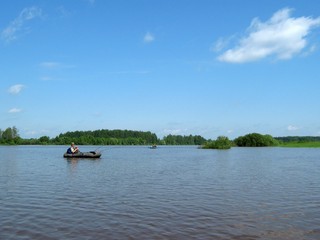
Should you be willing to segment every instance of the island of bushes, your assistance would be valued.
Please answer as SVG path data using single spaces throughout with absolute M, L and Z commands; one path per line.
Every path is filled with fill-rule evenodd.
M 215 140 L 206 139 L 198 135 L 187 135 L 189 136 L 173 135 L 170 134 L 160 139 L 154 133 L 141 131 L 123 130 L 109 130 L 105 129 L 92 131 L 78 131 L 62 133 L 54 138 L 43 136 L 37 139 L 33 138 L 29 139 L 24 139 L 19 136 L 17 127 L 10 127 L 2 131 L 0 128 L 0 144 L 5 145 L 68 145 L 72 142 L 75 142 L 79 145 L 198 145 L 205 149 L 229 149 L 232 147 L 268 147 L 272 146 L 293 147 L 320 147 L 320 137 L 312 137 L 308 136 L 302 137 L 298 136 L 294 137 L 274 137 L 257 133 L 251 133 L 232 140 L 225 136 L 220 136 Z
M 257 133 L 253 133 L 242 136 L 241 136 L 237 138 L 232 141 L 228 139 L 229 138 L 224 136 L 220 136 L 214 141 L 209 141 L 204 144 L 204 148 L 209 149 L 229 149 L 233 146 L 244 147 L 260 147 L 277 146 L 279 145 L 279 141 L 274 138 L 270 135 L 264 135 Z

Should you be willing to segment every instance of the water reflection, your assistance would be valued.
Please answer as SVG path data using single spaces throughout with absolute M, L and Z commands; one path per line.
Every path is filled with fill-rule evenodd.
M 98 164 L 99 163 L 101 159 L 83 158 L 66 158 L 67 163 L 68 167 L 69 168 L 71 172 L 76 172 L 78 167 L 78 165 L 82 163 L 82 164 L 87 165 L 87 167 L 91 168 L 92 166 L 90 165 L 94 164 Z
M 75 158 L 69 158 L 65 161 L 67 161 L 69 168 L 71 172 L 75 172 L 78 164 L 79 159 Z

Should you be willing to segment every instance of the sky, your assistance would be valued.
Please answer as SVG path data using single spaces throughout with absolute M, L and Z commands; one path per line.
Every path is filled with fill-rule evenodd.
M 54 137 L 68 131 L 80 131 L 106 129 L 123 129 L 154 132 L 160 138 L 169 134 L 180 135 L 200 135 L 206 138 L 214 139 L 223 135 L 232 139 L 253 132 L 278 136 L 320 136 L 320 70 L 320 1 L 282 0 L 241 1 L 233 0 L 82 0 L 9 0 L 2 0 L 0 7 L 0 130 L 15 126 L 19 131 L 19 135 L 24 138 Z

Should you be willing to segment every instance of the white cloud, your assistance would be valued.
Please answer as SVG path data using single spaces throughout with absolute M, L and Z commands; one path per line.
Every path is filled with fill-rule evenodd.
M 148 32 L 147 32 L 144 37 L 143 41 L 146 43 L 150 43 L 154 41 L 155 39 L 154 35 Z
M 164 134 L 169 135 L 169 134 L 174 135 L 178 135 L 183 134 L 181 133 L 185 131 L 186 130 L 178 129 L 165 129 L 163 130 Z
M 219 38 L 210 48 L 211 51 L 215 52 L 219 52 L 223 50 L 229 43 L 233 37 L 229 37 L 231 38 Z
M 287 128 L 288 131 L 295 131 L 299 129 L 297 126 L 289 125 Z
M 18 113 L 22 111 L 22 110 L 17 108 L 13 108 L 8 111 L 10 113 Z
M 62 65 L 58 62 L 43 62 L 41 63 L 40 64 L 41 67 L 50 69 L 55 68 L 57 68 Z
M 237 46 L 226 51 L 218 57 L 218 60 L 225 62 L 236 63 L 241 63 L 255 61 L 270 56 L 274 56 L 278 59 L 289 59 L 306 47 L 307 43 L 306 38 L 312 28 L 320 26 L 320 17 L 317 18 L 305 17 L 294 18 L 289 16 L 293 9 L 285 8 L 284 9 L 277 11 L 270 19 L 265 22 L 261 22 L 258 18 L 252 20 L 251 25 L 248 29 L 248 35 L 240 40 Z
M 63 63 L 54 61 L 43 61 L 38 64 L 38 66 L 41 70 L 42 74 L 42 76 L 40 76 L 40 80 L 43 81 L 54 81 L 61 80 L 61 76 L 59 77 L 57 77 L 56 73 L 58 73 L 62 71 L 67 71 L 70 69 L 76 68 L 76 65 L 68 64 Z M 63 75 L 62 78 L 63 80 Z
M 30 130 L 25 133 L 27 135 L 34 135 L 38 134 L 38 132 L 33 130 Z
M 54 80 L 54 78 L 49 76 L 42 76 L 40 79 L 40 80 L 45 81 L 49 81 Z
M 20 92 L 24 87 L 25 86 L 21 84 L 17 84 L 12 86 L 8 89 L 8 92 L 11 94 L 19 94 Z
M 27 8 L 24 8 L 16 19 L 13 20 L 1 33 L 1 38 L 5 40 L 6 42 L 10 42 L 16 39 L 17 39 L 17 34 L 24 29 L 23 28 L 23 27 L 26 22 L 42 15 L 42 11 L 40 8 L 36 7 L 31 7 Z
M 40 136 L 48 135 L 50 132 L 50 130 L 43 129 L 41 130 L 37 130 L 25 129 L 24 132 L 25 135 L 37 136 L 41 137 Z
M 70 64 L 66 64 L 58 62 L 50 61 L 45 61 L 43 62 L 42 62 L 38 65 L 42 68 L 48 70 L 66 69 L 69 69 L 74 68 L 77 66 Z
M 218 52 L 222 50 L 226 45 L 226 41 L 221 38 L 219 39 L 215 42 L 213 46 L 211 46 L 210 50 L 216 52 Z
M 313 44 L 315 45 L 312 45 L 307 49 L 306 50 L 303 54 L 303 56 L 308 56 L 315 52 L 318 48 L 317 45 Z

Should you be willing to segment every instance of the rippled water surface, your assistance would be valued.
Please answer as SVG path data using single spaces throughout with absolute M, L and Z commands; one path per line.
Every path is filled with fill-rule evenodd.
M 97 160 L 83 159 L 66 160 L 62 156 L 67 147 L 63 146 L 25 146 L 5 147 L 1 146 L 0 151 L 0 239 L 230 239 L 320 239 L 320 149 L 252 148 L 235 148 L 226 151 L 210 150 L 202 150 L 195 147 L 159 147 L 153 150 L 146 147 L 104 147 L 102 158 Z M 81 146 L 82 151 L 93 150 L 97 147 Z

